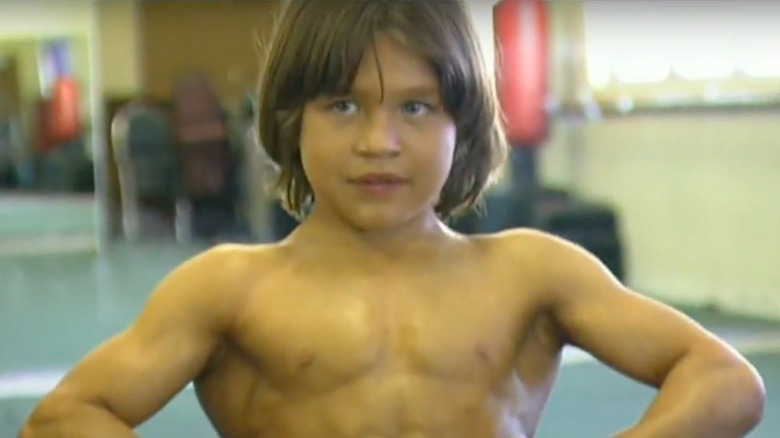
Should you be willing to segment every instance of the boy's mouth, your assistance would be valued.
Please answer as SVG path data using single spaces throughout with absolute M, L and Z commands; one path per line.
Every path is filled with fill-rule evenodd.
M 408 179 L 404 178 L 399 175 L 391 173 L 366 173 L 350 180 L 350 183 L 364 185 L 399 185 L 408 183 Z
M 408 179 L 396 174 L 388 173 L 368 173 L 349 180 L 351 184 L 359 189 L 363 194 L 373 198 L 386 198 L 392 196 L 409 183 Z

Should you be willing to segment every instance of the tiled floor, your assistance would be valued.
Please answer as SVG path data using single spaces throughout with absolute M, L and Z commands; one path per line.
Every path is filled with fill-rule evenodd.
M 12 438 L 38 399 L 66 369 L 93 347 L 131 322 L 143 305 L 150 290 L 172 267 L 203 248 L 194 246 L 142 244 L 133 246 L 117 246 L 101 258 L 90 254 L 53 256 L 0 257 L 0 438 Z M 575 351 L 570 351 L 538 437 L 544 438 L 573 437 L 604 437 L 636 420 L 652 395 L 650 390 L 627 380 Z M 750 437 L 775 438 L 780 437 L 780 406 L 775 405 L 773 393 L 780 390 L 780 323 L 750 320 L 691 310 L 692 316 L 737 346 L 750 351 L 749 355 L 766 378 L 770 393 L 770 406 L 764 424 Z M 158 415 L 138 431 L 144 437 L 216 438 L 202 414 L 192 391 L 187 389 Z

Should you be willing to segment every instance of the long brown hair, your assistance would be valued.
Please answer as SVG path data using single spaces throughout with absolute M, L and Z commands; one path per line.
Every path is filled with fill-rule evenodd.
M 435 207 L 436 213 L 443 219 L 467 211 L 477 203 L 506 159 L 507 147 L 493 81 L 489 76 L 464 2 L 419 0 L 396 1 L 366 0 L 338 1 L 319 0 L 315 1 L 293 0 L 285 5 L 267 51 L 260 84 L 257 129 L 261 145 L 280 169 L 275 188 L 286 210 L 298 218 L 302 218 L 307 205 L 314 201 L 311 187 L 302 166 L 299 145 L 303 107 L 309 101 L 323 95 L 345 94 L 349 92 L 365 51 L 380 33 L 388 35 L 429 60 L 439 80 L 444 107 L 457 126 L 457 139 L 452 168 Z

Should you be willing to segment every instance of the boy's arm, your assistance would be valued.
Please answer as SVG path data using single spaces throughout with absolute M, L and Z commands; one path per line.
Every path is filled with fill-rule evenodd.
M 560 327 L 564 340 L 589 352 L 604 363 L 630 377 L 659 389 L 656 398 L 637 425 L 619 436 L 623 438 L 657 437 L 672 438 L 733 438 L 745 436 L 762 418 L 765 400 L 765 392 L 762 380 L 753 367 L 738 353 L 690 319 L 674 309 L 633 292 L 617 281 L 595 257 L 578 246 L 550 236 L 539 236 L 537 256 L 540 264 L 541 281 L 551 302 L 552 313 Z
M 220 343 L 221 337 L 230 323 L 236 303 L 234 285 L 239 263 L 231 250 L 221 248 L 209 251 L 186 262 L 162 281 L 153 294 L 138 320 L 130 327 L 87 355 L 35 409 L 20 434 L 20 438 L 73 437 L 135 437 L 131 430 L 158 411 L 189 382 L 199 374 Z

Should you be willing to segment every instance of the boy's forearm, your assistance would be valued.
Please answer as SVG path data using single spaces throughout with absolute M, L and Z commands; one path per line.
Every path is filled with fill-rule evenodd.
M 731 364 L 715 367 L 698 363 L 696 358 L 692 358 L 687 362 L 683 362 L 670 373 L 646 413 L 636 426 L 616 436 L 616 438 L 638 438 L 662 436 L 666 438 L 736 438 L 746 436 L 759 422 L 763 413 L 765 392 L 760 377 L 748 365 L 738 364 Z
M 107 437 L 118 438 L 139 438 L 132 429 L 106 410 L 93 405 L 85 404 L 74 405 L 59 407 L 42 407 L 33 414 L 20 432 L 18 438 L 103 438 Z

